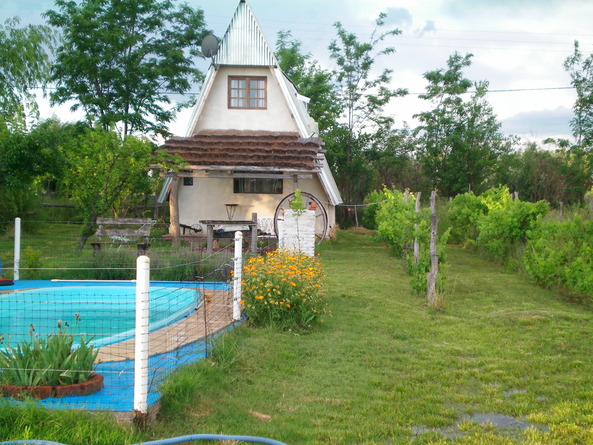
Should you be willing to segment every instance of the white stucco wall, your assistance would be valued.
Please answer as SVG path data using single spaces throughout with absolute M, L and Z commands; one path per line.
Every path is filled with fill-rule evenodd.
M 233 220 L 250 220 L 253 212 L 257 213 L 259 218 L 266 217 L 273 217 L 277 206 L 284 197 L 292 193 L 298 188 L 302 191 L 311 193 L 321 201 L 327 211 L 330 228 L 335 224 L 335 214 L 334 207 L 329 205 L 324 191 L 318 178 L 300 179 L 296 187 L 292 179 L 283 179 L 283 194 L 257 194 L 233 193 L 233 178 L 193 178 L 193 186 L 185 186 L 181 183 L 179 187 L 179 208 L 180 224 L 195 225 L 201 220 L 227 220 L 227 213 L 225 203 L 237 204 Z
M 196 124 L 193 129 L 192 134 L 204 130 L 251 130 L 297 132 L 298 128 L 290 112 L 280 87 L 270 68 L 266 67 L 227 67 L 223 66 L 218 68 L 207 100 Z M 267 76 L 267 110 L 228 109 L 228 76 Z

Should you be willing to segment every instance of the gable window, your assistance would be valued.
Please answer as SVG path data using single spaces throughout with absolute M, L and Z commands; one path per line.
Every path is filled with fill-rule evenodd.
M 183 185 L 186 186 L 193 186 L 193 177 L 183 177 Z
M 283 179 L 265 178 L 234 178 L 234 193 L 266 194 L 283 194 Z
M 228 107 L 232 109 L 267 109 L 267 77 L 229 76 L 228 81 Z

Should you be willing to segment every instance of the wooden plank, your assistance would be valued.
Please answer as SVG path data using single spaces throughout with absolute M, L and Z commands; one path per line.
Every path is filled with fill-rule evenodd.
M 103 228 L 97 230 L 97 236 L 112 236 L 125 237 L 129 236 L 143 237 L 150 236 L 150 229 L 107 229 Z
M 221 330 L 233 323 L 232 316 L 232 295 L 230 291 L 202 289 L 203 300 L 196 312 L 180 321 L 149 334 L 149 352 L 151 356 L 173 351 L 184 345 L 200 340 Z M 96 363 L 121 361 L 134 359 L 135 349 L 135 342 L 133 338 L 125 341 L 100 347 Z
M 149 218 L 108 218 L 99 217 L 97 220 L 97 224 L 116 225 L 130 225 L 134 224 L 139 225 L 152 224 L 152 220 Z

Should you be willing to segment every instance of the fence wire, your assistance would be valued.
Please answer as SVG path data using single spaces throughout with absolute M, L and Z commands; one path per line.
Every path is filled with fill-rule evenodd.
M 109 246 L 96 254 L 88 244 L 78 250 L 80 228 L 70 224 L 48 223 L 43 233 L 24 234 L 21 239 L 20 280 L 13 286 L 0 287 L 0 340 L 5 351 L 11 346 L 62 336 L 72 336 L 76 345 L 82 339 L 89 341 L 98 352 L 94 372 L 103 376 L 103 388 L 93 394 L 83 396 L 71 395 L 57 398 L 55 393 L 39 402 L 47 407 L 133 412 L 134 375 L 135 269 L 137 253 L 135 246 L 125 244 Z M 171 242 L 156 236 L 151 239 L 147 255 L 151 261 L 150 310 L 148 345 L 149 354 L 148 369 L 149 383 L 148 406 L 154 405 L 159 399 L 158 389 L 164 378 L 177 368 L 205 357 L 209 353 L 213 337 L 233 323 L 231 276 L 234 252 L 233 239 L 221 240 L 219 250 L 207 255 L 204 239 L 199 238 L 183 241 L 179 248 L 172 248 Z M 5 229 L 0 237 L 0 259 L 3 263 L 1 274 L 9 278 L 14 267 L 12 249 L 14 234 Z M 52 369 L 57 374 L 73 370 Z M 0 369 L 3 374 L 10 370 L 6 366 Z M 101 283 L 94 280 L 110 280 Z M 24 367 L 23 372 L 32 371 Z

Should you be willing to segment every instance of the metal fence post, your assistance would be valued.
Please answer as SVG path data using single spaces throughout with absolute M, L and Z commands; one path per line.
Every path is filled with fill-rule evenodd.
M 238 321 L 241 317 L 241 309 L 240 304 L 242 293 L 242 258 L 243 235 L 241 231 L 235 231 L 235 236 L 234 268 L 233 283 L 233 320 Z
M 20 261 L 21 239 L 21 218 L 17 217 L 15 218 L 14 239 L 14 265 L 13 280 L 20 280 Z
M 137 415 L 145 415 L 148 411 L 148 368 L 149 346 L 148 338 L 149 330 L 149 313 L 150 259 L 146 256 L 140 256 L 137 258 L 136 285 L 136 307 L 135 340 L 134 389 L 134 409 Z

